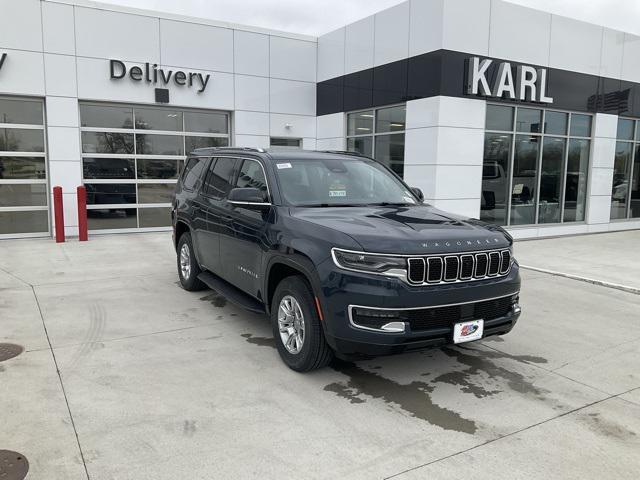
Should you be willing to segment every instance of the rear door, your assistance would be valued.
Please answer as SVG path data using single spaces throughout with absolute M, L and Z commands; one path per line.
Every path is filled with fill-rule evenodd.
M 203 209 L 202 198 L 200 194 L 203 180 L 210 158 L 206 157 L 191 157 L 188 160 L 181 178 L 180 187 L 181 190 L 176 194 L 177 208 L 179 215 L 189 220 L 196 257 L 202 264 L 202 239 L 203 233 L 206 227 L 206 215 Z
M 271 210 L 261 211 L 227 203 L 225 207 L 227 213 L 229 228 L 220 238 L 220 245 L 221 255 L 224 260 L 223 270 L 227 279 L 236 286 L 250 295 L 256 296 L 262 279 L 262 261 L 265 244 L 264 239 L 268 216 Z M 239 159 L 239 172 L 232 186 L 240 188 L 250 187 L 259 189 L 262 193 L 264 202 L 270 202 L 269 190 L 263 166 L 257 159 Z

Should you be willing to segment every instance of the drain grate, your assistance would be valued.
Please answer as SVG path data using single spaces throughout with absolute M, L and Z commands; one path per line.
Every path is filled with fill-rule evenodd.
M 29 468 L 29 464 L 25 456 L 19 453 L 7 450 L 0 450 L 0 479 L 5 480 L 23 480 L 27 475 Z
M 0 362 L 10 359 L 19 355 L 24 351 L 23 347 L 19 345 L 8 343 L 0 343 Z

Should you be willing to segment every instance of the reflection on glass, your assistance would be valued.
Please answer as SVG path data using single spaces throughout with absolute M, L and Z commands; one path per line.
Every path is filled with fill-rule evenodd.
M 112 158 L 89 158 L 85 157 L 83 160 L 83 177 L 86 179 L 135 179 L 134 159 Z
M 149 203 L 171 203 L 175 194 L 175 184 L 145 184 L 138 184 L 138 203 L 144 204 Z
M 636 144 L 635 159 L 633 168 L 633 172 L 631 180 L 631 184 L 630 215 L 632 218 L 636 218 L 640 217 L 640 144 Z
M 374 118 L 373 111 L 366 111 L 364 112 L 360 112 L 348 114 L 347 119 L 347 136 L 373 134 L 373 120 Z
M 157 155 L 184 155 L 183 142 L 183 137 L 175 135 L 158 135 L 136 134 L 136 154 Z
M 592 117 L 589 115 L 575 114 L 571 114 L 571 120 L 570 135 L 574 136 L 587 137 L 591 137 L 591 123 Z
M 0 123 L 11 124 L 36 125 L 43 125 L 43 106 L 41 101 L 16 100 L 8 99 L 0 99 Z
M 562 178 L 562 173 L 565 145 L 565 139 L 550 137 L 546 137 L 543 142 L 543 148 L 540 175 L 540 190 L 538 223 L 560 223 L 560 197 Z
M 80 104 L 81 127 L 112 128 L 133 128 L 133 110 L 131 107 L 119 106 L 93 105 L 91 104 Z
M 0 128 L 0 151 L 23 152 L 44 152 L 44 134 L 43 130 L 37 129 L 26 129 Z
M 524 108 L 517 108 L 516 131 L 520 132 L 535 133 L 541 132 L 542 110 L 538 109 Z
M 150 159 L 137 159 L 137 178 L 142 179 L 172 179 L 178 177 L 178 163 L 181 162 L 176 160 Z
M 513 127 L 513 116 L 514 108 L 507 106 L 488 104 L 486 112 L 486 129 L 490 130 L 512 131 Z
M 372 137 L 361 137 L 357 138 L 347 138 L 347 150 L 349 151 L 358 152 L 363 155 L 370 157 L 372 157 Z
M 214 137 L 200 137 L 186 136 L 185 139 L 186 150 L 188 154 L 189 153 L 198 148 L 219 147 L 228 146 L 228 138 Z
M 378 109 L 376 116 L 376 133 L 395 132 L 405 130 L 406 114 L 406 106 L 400 106 Z
M 228 134 L 228 114 L 216 113 L 191 112 L 187 111 L 184 114 L 185 132 L 191 132 Z
M 135 128 L 138 129 L 154 130 L 169 131 L 182 131 L 183 127 L 183 123 L 182 112 L 163 109 L 155 109 L 135 108 Z
M 136 203 L 136 184 L 97 184 L 85 183 L 87 194 L 87 204 L 93 205 L 102 204 L 106 205 L 113 204 L 123 204 Z
M 45 161 L 44 157 L 0 157 L 0 179 L 42 179 L 46 178 Z
M 628 142 L 617 142 L 614 163 L 614 167 L 612 187 L 611 210 L 610 219 L 621 219 L 626 218 L 626 207 L 629 190 L 629 173 L 632 157 L 632 148 L 633 144 Z
M 402 178 L 404 169 L 404 160 L 405 136 L 403 132 L 402 134 L 384 135 L 375 137 L 375 159 L 381 163 L 387 166 L 398 175 Z
M 548 134 L 567 135 L 568 114 L 563 112 L 549 111 L 545 111 L 545 120 L 544 133 Z
M 537 162 L 540 145 L 540 138 L 536 137 L 521 135 L 516 135 L 513 168 L 513 180 L 511 196 L 511 215 L 510 219 L 511 225 L 516 225 L 533 224 L 535 220 L 536 186 L 537 176 Z
M 8 211 L 0 212 L 0 235 L 7 234 L 32 233 L 44 233 L 48 232 L 48 212 L 45 210 L 37 211 Z
M 587 183 L 590 143 L 590 141 L 585 139 L 570 139 L 569 146 L 566 180 L 564 211 L 563 222 L 584 221 L 587 189 Z
M 619 118 L 617 126 L 617 139 L 622 140 L 633 140 L 634 132 L 634 120 Z
M 46 184 L 0 184 L 0 207 L 38 206 L 47 206 Z
M 123 133 L 93 132 L 82 132 L 82 149 L 83 153 L 102 153 L 125 154 L 134 154 L 133 134 Z
M 130 208 L 124 209 L 122 208 L 115 209 L 87 209 L 88 225 L 88 229 L 91 230 L 117 229 L 132 228 L 137 228 L 136 208 Z
M 171 226 L 171 222 L 170 207 L 158 207 L 156 208 L 142 208 L 138 209 L 140 226 L 142 228 L 160 227 Z
M 507 219 L 506 203 L 508 198 L 509 182 L 509 163 L 512 135 L 488 133 L 485 136 L 482 178 L 482 194 L 480 219 L 500 225 L 506 225 Z

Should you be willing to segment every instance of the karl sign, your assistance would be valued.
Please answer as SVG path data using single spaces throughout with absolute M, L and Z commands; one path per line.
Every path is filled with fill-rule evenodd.
M 553 98 L 547 95 L 548 72 L 546 68 L 537 68 L 526 65 L 516 65 L 514 74 L 511 63 L 507 62 L 500 62 L 492 85 L 490 85 L 487 74 L 495 60 L 485 58 L 481 60 L 480 57 L 470 57 L 467 62 L 465 92 L 469 95 L 503 98 L 511 100 L 545 103 L 549 104 L 553 103 Z
M 208 84 L 210 78 L 210 74 L 203 75 L 202 73 L 167 70 L 159 68 L 157 64 L 144 63 L 144 69 L 140 66 L 133 66 L 128 69 L 123 61 L 112 59 L 110 61 L 110 79 L 121 79 L 128 75 L 132 80 L 137 82 L 144 81 L 155 85 L 160 84 L 166 86 L 172 82 L 179 86 L 197 87 L 197 93 L 204 92 Z

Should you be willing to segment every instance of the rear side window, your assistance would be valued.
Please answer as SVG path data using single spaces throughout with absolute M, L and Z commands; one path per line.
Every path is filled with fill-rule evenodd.
M 215 163 L 212 162 L 209 172 L 205 181 L 205 193 L 215 198 L 220 199 L 226 197 L 231 188 L 234 173 L 237 160 L 233 158 L 225 157 L 216 159 Z
M 193 191 L 199 187 L 203 171 L 206 164 L 207 158 L 199 157 L 193 157 L 188 160 L 183 173 L 182 184 L 184 189 Z
M 234 187 L 243 188 L 255 188 L 261 191 L 263 200 L 268 201 L 268 192 L 266 179 L 264 175 L 264 171 L 260 163 L 254 160 L 244 160 L 237 180 Z

